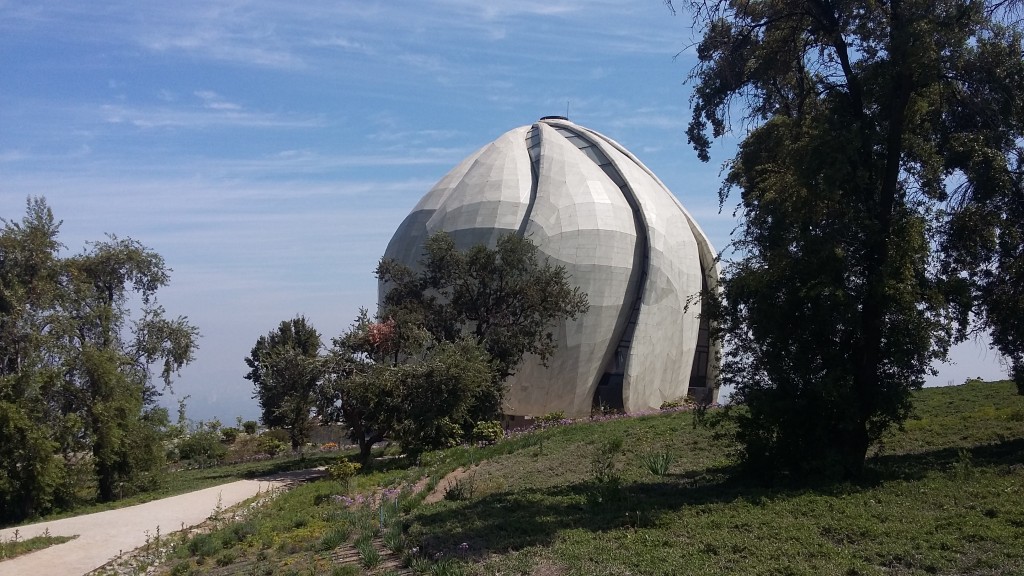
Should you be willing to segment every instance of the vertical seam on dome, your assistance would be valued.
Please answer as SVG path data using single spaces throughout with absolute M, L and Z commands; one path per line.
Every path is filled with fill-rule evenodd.
M 629 317 L 613 347 L 610 362 L 614 362 L 617 350 L 624 345 L 626 349 L 627 367 L 629 363 L 629 354 L 632 350 L 634 336 L 649 276 L 650 258 L 650 243 L 647 223 L 635 194 L 628 182 L 616 166 L 589 135 L 560 124 L 548 124 L 572 143 L 603 171 L 619 189 L 632 212 L 637 237 L 641 252 L 641 264 L 635 297 L 632 303 Z M 602 375 L 609 372 L 609 366 L 605 365 Z M 622 401 L 625 408 L 625 386 Z M 623 370 L 623 378 L 627 371 L 625 366 Z
M 530 197 L 522 220 L 518 228 L 517 234 L 520 238 L 525 237 L 525 231 L 531 219 L 534 208 L 537 198 L 539 182 L 540 146 L 540 132 L 538 124 L 534 124 L 527 133 L 525 140 L 530 159 L 531 181 Z

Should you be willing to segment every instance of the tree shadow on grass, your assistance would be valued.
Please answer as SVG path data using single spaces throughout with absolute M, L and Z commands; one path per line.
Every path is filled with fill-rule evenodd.
M 329 454 L 312 454 L 306 455 L 302 458 L 293 458 L 281 461 L 271 461 L 246 472 L 241 476 L 251 479 L 288 472 L 311 469 L 336 463 L 344 459 L 335 454 L 327 453 Z M 225 476 L 237 476 L 237 473 L 232 474 L 230 470 L 225 470 Z
M 423 554 L 432 555 L 439 553 L 479 559 L 490 553 L 500 554 L 533 546 L 548 546 L 565 530 L 580 529 L 595 532 L 651 526 L 660 516 L 688 507 L 742 501 L 754 504 L 810 494 L 821 496 L 840 496 L 874 488 L 887 482 L 921 479 L 929 473 L 951 471 L 967 457 L 973 467 L 1014 469 L 1024 464 L 1024 438 L 970 448 L 963 454 L 960 449 L 950 448 L 912 454 L 884 456 L 872 459 L 865 477 L 855 482 L 830 480 L 772 485 L 740 476 L 736 468 L 718 468 L 661 478 L 657 481 L 627 484 L 616 491 L 593 481 L 549 488 L 531 488 L 490 494 L 469 502 L 448 503 L 420 508 L 415 514 L 414 538 L 419 536 Z
M 596 532 L 632 527 L 654 521 L 660 513 L 688 506 L 735 500 L 743 491 L 740 484 L 726 477 L 708 474 L 705 478 L 674 478 L 656 482 L 630 484 L 617 489 L 593 481 L 551 488 L 530 488 L 509 492 L 494 493 L 466 503 L 444 504 L 420 509 L 416 514 L 416 523 L 424 535 L 419 543 L 423 553 L 432 556 L 440 552 L 446 555 L 459 550 L 464 542 L 468 547 L 470 554 L 503 553 L 528 547 L 549 545 L 563 530 L 580 529 Z
M 1024 438 L 1003 441 L 969 447 L 950 447 L 913 453 L 876 456 L 868 460 L 864 482 L 880 482 L 896 480 L 919 480 L 930 472 L 951 470 L 958 465 L 968 465 L 978 467 L 1008 467 L 1024 465 Z

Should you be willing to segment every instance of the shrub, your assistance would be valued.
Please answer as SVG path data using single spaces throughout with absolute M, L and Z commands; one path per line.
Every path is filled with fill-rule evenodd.
M 567 418 L 564 411 L 557 411 L 555 412 L 548 413 L 535 419 L 535 423 L 542 426 L 551 424 L 555 424 Z
M 247 520 L 247 521 L 235 523 L 229 527 L 227 531 L 230 535 L 231 539 L 236 542 L 242 542 L 257 532 L 257 526 L 254 520 Z
M 459 445 L 463 435 L 463 429 L 449 418 L 445 417 L 440 420 L 438 424 L 438 433 L 436 442 L 436 446 L 444 448 L 451 448 Z
M 660 410 L 667 410 L 681 408 L 691 406 L 693 405 L 693 401 L 687 397 L 683 397 L 675 400 L 665 401 L 660 405 Z
M 617 458 L 623 446 L 623 439 L 620 435 L 608 440 L 597 447 L 591 459 L 591 468 L 596 489 L 592 495 L 595 504 L 605 504 L 620 498 L 622 483 L 617 464 Z
M 356 545 L 360 557 L 360 561 L 363 566 L 368 569 L 372 569 L 379 565 L 382 559 L 380 554 L 375 548 L 370 540 L 364 540 Z
M 483 442 L 489 444 L 495 443 L 503 438 L 504 432 L 500 422 L 496 421 L 485 421 L 483 422 L 478 422 L 474 427 L 472 434 L 473 439 L 479 442 Z
M 337 481 L 345 481 L 357 474 L 361 468 L 361 464 L 345 460 L 344 460 L 336 464 L 332 465 L 327 468 L 328 473 L 331 479 Z
M 221 550 L 221 544 L 212 534 L 198 534 L 189 541 L 188 546 L 188 552 L 194 556 L 203 558 L 212 556 Z
M 344 522 L 331 527 L 322 537 L 316 548 L 321 551 L 328 551 L 336 548 L 343 543 L 347 541 L 350 535 L 351 529 L 348 524 Z
M 265 434 L 260 436 L 257 445 L 259 452 L 272 457 L 282 453 L 288 449 L 289 445 L 278 439 Z
M 665 476 L 670 468 L 673 458 L 671 453 L 666 449 L 659 451 L 648 451 L 641 455 L 641 459 L 646 468 L 654 475 L 659 476 Z
M 239 428 L 227 427 L 220 430 L 222 442 L 229 444 L 233 444 L 237 438 L 240 432 Z
M 275 439 L 283 443 L 290 443 L 290 436 L 287 430 L 279 428 L 274 428 L 269 430 L 264 431 L 260 436 L 262 438 L 270 438 Z
M 599 482 L 604 482 L 613 476 L 617 476 L 617 469 L 616 460 L 617 456 L 621 451 L 624 442 L 622 436 L 616 436 L 607 440 L 597 447 L 592 457 L 591 466 L 595 479 Z
M 196 462 L 221 462 L 227 454 L 227 448 L 220 442 L 218 433 L 211 431 L 200 431 L 192 434 L 181 441 L 178 446 L 178 453 L 181 459 Z
M 400 526 L 397 530 L 389 530 L 384 534 L 383 539 L 385 546 L 395 554 L 401 554 L 405 549 L 405 539 L 401 532 Z
M 236 561 L 237 557 L 237 553 L 231 550 L 224 550 L 216 559 L 216 564 L 222 567 L 227 566 L 232 564 Z
M 462 501 L 471 499 L 475 491 L 475 476 L 472 475 L 462 478 L 455 479 L 449 482 L 445 490 L 444 499 L 452 501 Z
M 242 428 L 246 434 L 253 435 L 256 433 L 258 426 L 257 422 L 252 420 L 248 420 L 242 424 Z

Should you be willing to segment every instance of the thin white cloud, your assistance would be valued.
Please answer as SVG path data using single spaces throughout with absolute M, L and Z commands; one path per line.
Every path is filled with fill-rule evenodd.
M 104 122 L 111 124 L 126 124 L 144 129 L 166 128 L 170 127 L 199 129 L 217 126 L 224 126 L 251 128 L 313 128 L 326 126 L 326 122 L 320 118 L 305 116 L 291 116 L 272 113 L 250 112 L 243 111 L 236 105 L 223 102 L 206 102 L 202 109 L 177 109 L 164 106 L 158 107 L 146 107 L 108 104 L 100 107 L 99 112 Z
M 410 146 L 417 146 L 429 142 L 433 142 L 450 140 L 464 133 L 460 131 L 451 129 L 426 129 L 422 130 L 405 131 L 387 130 L 377 132 L 368 136 L 370 140 L 382 142 L 400 142 Z
M 330 37 L 313 40 L 309 44 L 316 47 L 338 48 L 348 52 L 353 52 L 367 54 L 371 54 L 375 53 L 372 49 L 363 43 L 344 37 L 336 35 L 331 35 Z
M 307 66 L 301 57 L 285 49 L 274 49 L 259 45 L 254 39 L 220 34 L 214 30 L 203 30 L 184 35 L 176 35 L 172 33 L 159 33 L 140 38 L 140 42 L 148 49 L 159 52 L 180 51 L 196 57 L 236 62 L 256 66 L 292 69 L 303 69 Z
M 455 9 L 464 14 L 475 14 L 487 21 L 519 16 L 547 16 L 560 15 L 577 12 L 593 6 L 593 2 L 588 3 L 581 0 L 519 0 L 515 2 L 481 2 L 474 0 L 438 0 L 434 3 Z
M 213 91 L 205 90 L 195 91 L 193 94 L 202 100 L 206 108 L 214 110 L 240 110 L 243 108 L 240 105 L 224 100 L 220 95 Z
M 443 58 L 436 55 L 413 53 L 405 53 L 397 55 L 397 60 L 401 62 L 411 69 L 418 72 L 438 72 L 450 70 L 453 67 Z

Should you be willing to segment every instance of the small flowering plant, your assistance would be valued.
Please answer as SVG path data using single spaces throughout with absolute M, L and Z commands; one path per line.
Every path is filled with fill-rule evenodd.
M 350 479 L 358 473 L 361 468 L 361 464 L 345 460 L 344 460 L 328 467 L 327 471 L 332 480 L 343 481 Z

